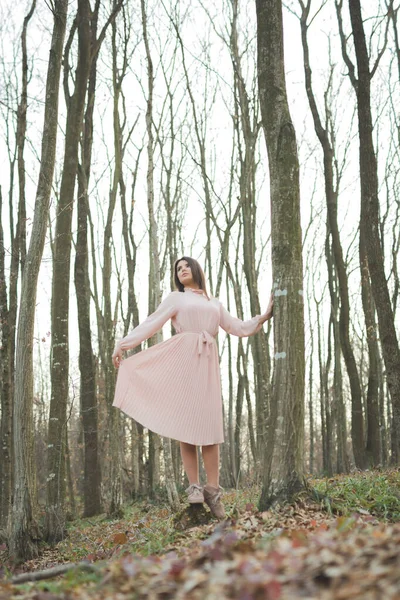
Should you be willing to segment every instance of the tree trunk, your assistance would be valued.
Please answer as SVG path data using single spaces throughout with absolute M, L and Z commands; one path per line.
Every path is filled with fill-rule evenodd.
M 259 128 L 257 113 L 253 115 L 253 123 L 249 103 L 249 99 L 242 71 L 241 56 L 238 45 L 237 19 L 238 15 L 238 0 L 232 0 L 232 26 L 230 40 L 232 61 L 234 70 L 235 98 L 239 115 L 237 136 L 242 138 L 243 147 L 238 143 L 240 158 L 239 186 L 240 192 L 240 204 L 242 208 L 244 271 L 249 292 L 251 315 L 261 314 L 256 267 L 256 184 L 255 180 L 257 159 L 255 155 Z M 265 445 L 265 440 L 269 406 L 269 383 L 270 379 L 269 364 L 269 351 L 267 338 L 263 331 L 250 339 L 253 358 L 256 406 L 257 453 L 261 460 L 263 454 L 262 449 Z
M 350 310 L 347 273 L 344 261 L 337 218 L 338 190 L 334 185 L 334 172 L 333 168 L 334 154 L 334 149 L 329 138 L 328 127 L 323 127 L 316 103 L 312 86 L 312 74 L 309 55 L 307 35 L 308 27 L 307 22 L 311 5 L 311 0 L 308 0 L 306 7 L 302 2 L 301 29 L 304 59 L 306 89 L 315 129 L 323 151 L 324 165 L 325 192 L 327 207 L 328 227 L 332 242 L 334 265 L 338 280 L 340 297 L 340 311 L 339 324 L 340 342 L 347 371 L 351 390 L 352 406 L 352 418 L 351 425 L 353 452 L 357 468 L 364 468 L 366 464 L 363 418 L 360 381 L 354 354 L 349 335 L 350 315 Z
M 381 432 L 379 408 L 379 377 L 378 373 L 379 365 L 379 349 L 377 337 L 377 328 L 375 320 L 375 309 L 373 301 L 365 242 L 365 224 L 362 220 L 360 223 L 360 231 L 359 252 L 362 284 L 361 288 L 363 308 L 366 330 L 369 363 L 368 382 L 366 405 L 366 425 L 367 423 L 366 449 L 369 466 L 373 467 L 381 464 L 382 459 L 381 444 Z
M 341 365 L 343 342 L 343 337 L 341 333 L 341 321 L 338 317 L 341 294 L 334 258 L 333 244 L 331 240 L 329 223 L 328 221 L 325 245 L 325 251 L 328 273 L 328 283 L 331 301 L 331 314 L 328 335 L 328 356 L 324 379 L 326 403 L 327 451 L 329 458 L 329 471 L 332 475 L 332 449 L 333 433 L 336 428 L 336 468 L 338 473 L 347 473 L 349 469 L 349 463 L 347 455 L 347 424 L 343 393 L 342 365 Z M 334 378 L 332 392 L 332 406 L 328 405 L 330 396 L 328 383 L 330 359 L 332 353 L 331 346 L 331 328 L 333 335 L 333 350 Z M 357 373 L 357 377 L 361 399 L 361 388 Z M 352 400 L 352 407 L 356 404 Z M 352 424 L 356 422 L 352 417 Z
M 0 346 L 0 388 L 1 410 L 0 435 L 1 460 L 0 463 L 0 528 L 5 529 L 11 506 L 12 482 L 12 407 L 11 384 L 10 361 L 10 342 L 9 317 L 6 276 L 5 273 L 5 258 L 4 237 L 2 221 L 2 195 L 0 186 L 0 337 L 1 341 Z
M 303 486 L 304 420 L 304 381 L 305 377 L 302 244 L 300 208 L 299 169 L 295 134 L 287 102 L 283 50 L 282 0 L 256 0 L 258 51 L 258 78 L 262 120 L 268 152 L 272 214 L 272 256 L 274 291 L 274 349 L 275 366 L 271 404 L 275 407 L 269 418 L 268 436 L 274 440 L 273 453 L 269 454 L 268 443 L 264 449 L 263 484 L 259 508 L 264 509 L 274 503 L 290 500 Z
M 309 376 L 309 388 L 308 392 L 309 398 L 308 404 L 309 418 L 309 468 L 308 470 L 311 475 L 314 471 L 315 456 L 314 423 L 313 389 L 313 368 L 314 346 L 314 330 L 311 323 L 311 301 L 309 304 L 309 314 L 308 314 L 310 326 L 310 331 Z
M 141 7 L 143 34 L 146 52 L 148 81 L 148 91 L 146 117 L 147 147 L 148 162 L 147 169 L 147 197 L 149 220 L 149 302 L 148 306 L 149 314 L 155 311 L 161 300 L 160 269 L 157 224 L 155 217 L 154 202 L 154 153 L 153 120 L 153 103 L 154 79 L 153 66 L 147 32 L 147 20 L 145 0 L 141 0 Z M 174 509 L 179 508 L 179 501 L 172 464 L 171 442 L 169 438 L 163 438 L 162 445 L 164 449 L 164 463 L 167 492 L 170 505 Z M 159 435 L 149 431 L 149 465 L 150 491 L 154 494 L 154 489 L 159 483 L 159 468 L 161 445 Z M 160 340 L 162 334 L 158 333 L 155 338 L 149 340 L 149 346 Z
M 349 6 L 357 64 L 358 76 L 357 89 L 357 103 L 359 130 L 360 152 L 361 214 L 361 219 L 365 225 L 365 241 L 373 295 L 378 317 L 378 323 L 383 357 L 386 369 L 388 387 L 390 392 L 393 411 L 394 443 L 392 459 L 393 463 L 398 464 L 400 460 L 400 352 L 385 271 L 379 224 L 379 208 L 377 164 L 373 141 L 373 127 L 371 111 L 371 73 L 362 17 L 360 0 L 349 0 Z
M 79 345 L 80 391 L 80 408 L 82 421 L 84 445 L 84 479 L 83 483 L 84 497 L 84 516 L 89 517 L 101 513 L 101 474 L 98 441 L 98 412 L 96 388 L 96 368 L 91 335 L 90 304 L 91 295 L 89 275 L 88 242 L 89 198 L 88 193 L 91 165 L 93 134 L 93 116 L 95 101 L 97 62 L 97 52 L 91 62 L 88 86 L 88 96 L 81 143 L 81 163 L 78 168 L 77 231 L 75 263 L 74 275 L 78 314 Z M 95 48 L 96 44 L 98 13 L 97 9 L 91 16 L 90 39 L 91 52 Z
M 22 275 L 26 256 L 26 212 L 25 189 L 25 165 L 24 154 L 27 120 L 28 66 L 27 45 L 26 41 L 28 24 L 36 8 L 36 0 L 33 0 L 28 14 L 24 19 L 21 37 L 22 55 L 22 84 L 20 100 L 17 112 L 16 140 L 19 190 L 18 215 L 15 237 L 13 235 L 12 221 L 10 225 L 12 242 L 12 253 L 10 269 L 10 299 L 8 303 L 4 264 L 4 253 L 1 259 L 2 263 L 0 299 L 0 315 L 2 347 L 0 351 L 0 371 L 2 375 L 2 382 L 0 386 L 1 407 L 0 446 L 3 452 L 3 458 L 0 467 L 0 526 L 7 523 L 11 502 L 12 476 L 12 409 L 13 387 L 12 374 L 14 370 L 15 336 L 15 329 L 17 313 L 17 289 L 19 265 Z M 12 215 L 12 194 L 10 200 L 10 211 Z M 11 175 L 10 190 L 13 183 Z M 5 249 L 2 243 L 1 252 Z
M 70 266 L 72 232 L 71 231 L 75 184 L 78 165 L 78 149 L 82 127 L 91 54 L 90 45 L 90 4 L 88 0 L 78 0 L 78 10 L 76 19 L 72 27 L 69 42 L 65 51 L 64 82 L 66 90 L 67 115 L 64 158 L 61 185 L 57 209 L 53 273 L 51 314 L 52 328 L 51 393 L 48 440 L 48 450 L 46 520 L 46 539 L 52 543 L 63 539 L 65 526 L 65 499 L 66 487 L 64 433 L 67 422 L 67 406 L 69 391 L 69 340 L 68 335 L 69 307 Z M 69 51 L 76 28 L 78 32 L 78 55 L 74 94 L 69 96 L 67 82 L 69 75 Z
M 42 142 L 40 168 L 31 237 L 26 260 L 21 292 L 17 339 L 14 411 L 14 448 L 15 470 L 13 507 L 10 525 L 11 536 L 9 545 L 11 554 L 15 560 L 26 560 L 37 555 L 37 543 L 38 533 L 32 511 L 31 483 L 33 474 L 29 471 L 33 442 L 33 359 L 32 355 L 37 283 L 47 228 L 50 197 L 55 161 L 60 73 L 68 4 L 67 0 L 54 0 L 54 22 L 46 86 L 44 125 Z

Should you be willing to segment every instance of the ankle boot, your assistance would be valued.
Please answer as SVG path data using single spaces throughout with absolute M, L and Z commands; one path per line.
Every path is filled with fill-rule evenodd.
M 211 484 L 207 484 L 203 489 L 205 503 L 209 506 L 211 512 L 216 518 L 220 520 L 225 518 L 225 511 L 221 499 L 223 488 L 219 486 L 220 487 L 216 487 L 209 485 Z

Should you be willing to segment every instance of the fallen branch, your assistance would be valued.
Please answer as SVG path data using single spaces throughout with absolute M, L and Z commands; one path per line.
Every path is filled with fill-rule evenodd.
M 98 568 L 93 564 L 86 562 L 82 562 L 78 563 L 70 563 L 56 566 L 45 570 L 28 572 L 14 576 L 11 580 L 11 584 L 19 584 L 31 581 L 36 581 L 53 578 L 66 573 L 74 569 L 79 569 L 89 571 L 94 571 Z

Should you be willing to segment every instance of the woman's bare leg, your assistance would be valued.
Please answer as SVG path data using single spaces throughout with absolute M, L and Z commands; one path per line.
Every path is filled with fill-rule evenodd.
M 212 486 L 218 488 L 219 486 L 219 444 L 212 445 L 202 446 L 202 453 L 204 464 L 205 469 L 207 476 L 207 483 Z
M 180 448 L 183 465 L 189 481 L 189 485 L 199 483 L 199 472 L 197 451 L 197 447 L 194 445 L 182 442 L 180 442 Z

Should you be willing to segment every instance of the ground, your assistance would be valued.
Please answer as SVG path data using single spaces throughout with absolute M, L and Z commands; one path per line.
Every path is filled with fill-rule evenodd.
M 256 507 L 260 490 L 255 487 L 225 493 L 224 501 L 227 511 L 227 520 L 219 524 L 205 513 L 195 526 L 186 510 L 175 516 L 167 506 L 142 502 L 127 507 L 125 519 L 117 521 L 106 520 L 104 516 L 70 523 L 67 537 L 54 548 L 44 548 L 39 559 L 14 568 L 9 561 L 6 545 L 0 547 L 0 600 L 62 600 L 202 599 L 237 598 L 241 600 L 329 599 L 400 599 L 400 471 L 393 470 L 358 473 L 329 479 L 310 480 L 306 491 L 292 504 L 260 513 Z M 54 568 L 69 569 L 62 575 L 54 576 Z M 40 581 L 21 581 L 38 576 L 46 578 Z

